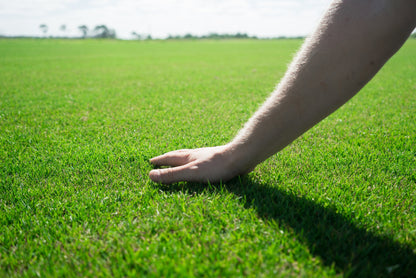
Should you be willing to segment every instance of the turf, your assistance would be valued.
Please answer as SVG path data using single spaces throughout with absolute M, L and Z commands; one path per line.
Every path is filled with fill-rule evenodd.
M 147 176 L 152 166 L 147 161 L 152 157 L 174 149 L 209 146 L 227 143 L 273 89 L 302 42 L 298 40 L 256 41 L 145 41 L 141 42 L 92 40 L 3 40 L 0 45 L 0 276 L 19 277 L 85 276 L 216 277 L 325 277 L 348 276 L 355 277 L 416 276 L 416 40 L 410 40 L 360 93 L 344 106 L 282 151 L 261 164 L 250 174 L 219 185 L 181 183 L 167 186 L 152 183 Z

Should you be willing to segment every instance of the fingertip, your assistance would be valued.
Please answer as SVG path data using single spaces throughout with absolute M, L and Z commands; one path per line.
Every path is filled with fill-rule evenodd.
M 162 159 L 163 159 L 165 155 L 160 155 L 155 157 L 154 157 L 149 160 L 149 162 L 155 165 L 159 164 Z
M 159 156 L 155 156 L 157 157 L 153 157 L 150 159 L 149 160 L 151 163 L 155 161 L 155 159 L 156 161 L 158 157 L 161 157 Z
M 149 176 L 152 181 L 156 182 L 160 182 L 161 181 L 161 177 L 160 170 L 158 169 L 154 169 L 156 170 L 152 170 L 149 172 Z

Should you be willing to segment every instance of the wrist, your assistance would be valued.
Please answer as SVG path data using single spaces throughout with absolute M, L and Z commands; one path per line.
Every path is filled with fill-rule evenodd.
M 255 156 L 255 152 L 253 152 L 247 144 L 243 144 L 236 142 L 232 141 L 224 146 L 224 153 L 226 157 L 226 163 L 230 172 L 234 175 L 241 175 L 246 174 L 250 172 L 255 168 L 258 163 Z

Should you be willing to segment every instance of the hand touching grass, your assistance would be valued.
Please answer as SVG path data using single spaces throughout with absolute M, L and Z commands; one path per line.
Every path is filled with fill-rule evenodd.
M 182 181 L 186 181 L 208 183 L 212 183 L 226 181 L 237 175 L 246 173 L 248 171 L 241 171 L 235 159 L 234 153 L 228 145 L 221 146 L 193 149 L 185 149 L 173 151 L 151 159 L 150 162 L 157 166 L 169 166 L 172 168 L 155 169 L 150 172 L 149 176 L 153 181 L 168 184 Z

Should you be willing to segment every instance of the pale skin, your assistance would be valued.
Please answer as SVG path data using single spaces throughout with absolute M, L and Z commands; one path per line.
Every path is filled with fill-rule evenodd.
M 153 181 L 167 184 L 183 181 L 208 183 L 224 182 L 238 175 L 246 174 L 267 158 L 281 150 L 313 126 L 333 112 L 356 94 L 400 48 L 416 26 L 416 0 L 335 0 L 324 15 L 314 33 L 306 40 L 281 81 L 268 99 L 244 126 L 233 140 L 225 145 L 206 148 L 177 150 L 153 158 L 149 161 L 156 166 L 171 166 L 169 168 L 151 170 L 149 176 Z

